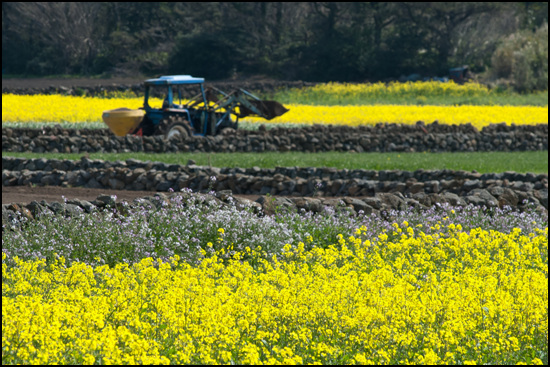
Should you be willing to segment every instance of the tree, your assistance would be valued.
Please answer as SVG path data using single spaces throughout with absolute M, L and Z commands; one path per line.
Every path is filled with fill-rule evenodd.
M 453 52 L 453 37 L 458 27 L 468 20 L 472 17 L 484 13 L 497 11 L 498 6 L 491 3 L 475 2 L 453 2 L 449 3 L 419 2 L 415 3 L 407 2 L 403 2 L 399 5 L 404 9 L 403 13 L 415 28 L 421 31 L 424 35 L 423 39 L 422 50 L 417 50 L 426 53 L 431 62 L 425 66 L 430 68 L 434 74 L 439 74 L 446 73 L 449 67 L 448 61 Z
M 30 47 L 30 60 L 26 59 L 26 72 L 35 73 L 65 73 L 73 71 L 85 73 L 89 71 L 94 58 L 96 45 L 92 34 L 94 29 L 96 19 L 93 15 L 99 7 L 99 3 L 61 3 L 22 2 L 18 3 L 12 3 L 5 14 L 3 4 L 3 17 L 9 25 L 10 33 L 18 34 L 24 44 L 18 47 Z M 18 45 L 11 44 L 12 48 Z M 23 50 L 23 54 L 27 53 Z
M 426 76 L 447 75 L 449 67 L 467 64 L 478 72 L 491 65 L 491 56 L 506 38 L 521 29 L 533 30 L 548 21 L 548 4 L 543 2 L 502 3 L 362 2 L 145 2 L 104 2 L 98 3 L 76 2 L 3 2 L 2 7 L 2 72 L 45 75 L 66 73 L 89 74 L 114 73 L 157 75 L 172 72 L 192 73 L 212 78 L 258 75 L 279 78 L 318 81 L 358 81 L 396 78 L 402 74 L 418 73 Z M 533 55 L 545 54 L 537 51 Z

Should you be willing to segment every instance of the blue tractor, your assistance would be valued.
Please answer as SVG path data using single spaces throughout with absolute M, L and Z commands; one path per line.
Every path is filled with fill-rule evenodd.
M 179 137 L 184 139 L 190 136 L 203 136 L 219 134 L 224 128 L 238 129 L 238 119 L 250 116 L 260 117 L 270 120 L 287 112 L 286 108 L 278 102 L 262 100 L 241 88 L 230 93 L 226 93 L 212 87 L 204 88 L 204 78 L 199 78 L 188 75 L 174 75 L 145 80 L 144 106 L 138 110 L 123 108 L 103 112 L 103 120 L 116 135 L 121 136 L 128 134 L 144 136 L 161 135 L 168 139 Z M 164 98 L 162 106 L 150 106 L 150 100 L 154 89 L 160 89 Z M 198 94 L 187 101 L 182 98 L 182 88 L 196 84 Z

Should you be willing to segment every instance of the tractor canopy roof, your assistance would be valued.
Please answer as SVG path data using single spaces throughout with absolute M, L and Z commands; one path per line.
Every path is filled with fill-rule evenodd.
M 191 84 L 199 84 L 204 83 L 204 78 L 193 77 L 189 75 L 171 75 L 169 76 L 162 76 L 158 78 L 151 79 L 145 80 L 145 85 L 170 85 Z

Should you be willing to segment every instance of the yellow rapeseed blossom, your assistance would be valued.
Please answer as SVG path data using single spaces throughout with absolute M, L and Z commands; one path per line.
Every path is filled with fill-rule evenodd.
M 65 122 L 75 123 L 86 122 L 102 122 L 102 111 L 124 107 L 135 109 L 143 106 L 143 98 L 100 98 L 54 95 L 24 95 L 2 94 L 2 122 L 52 122 L 56 123 Z M 163 101 L 156 99 L 152 99 L 151 103 L 160 103 Z
M 471 98 L 487 96 L 493 93 L 487 86 L 477 83 L 473 83 L 457 84 L 451 81 L 446 83 L 442 83 L 438 81 L 431 81 L 423 82 L 419 81 L 402 83 L 398 82 L 384 83 L 380 82 L 374 83 L 345 83 L 331 82 L 318 84 L 314 86 L 292 90 L 293 94 L 303 100 L 307 100 L 309 96 L 314 96 L 318 100 L 322 100 L 324 96 L 332 98 L 337 98 L 343 101 L 364 97 L 369 99 L 378 98 L 382 99 L 406 96 L 433 97 L 466 97 Z
M 470 123 L 478 128 L 494 123 L 504 123 L 527 124 L 548 123 L 548 107 L 526 106 L 448 106 L 386 105 L 328 106 L 316 106 L 300 104 L 284 104 L 290 111 L 269 121 L 259 118 L 246 118 L 241 121 L 256 123 L 287 124 L 329 124 L 355 126 L 382 123 L 393 123 L 414 124 L 418 121 L 430 123 L 436 120 L 443 124 L 461 124 Z M 68 122 L 72 123 L 91 122 L 101 122 L 102 111 L 123 107 L 136 109 L 143 105 L 142 98 L 114 98 L 110 99 L 54 95 L 39 95 L 27 96 L 4 94 L 2 98 L 2 122 Z M 155 100 L 152 104 L 160 102 Z
M 136 265 L 120 264 L 113 268 L 106 266 L 93 267 L 78 263 L 68 267 L 61 260 L 48 264 L 43 260 L 27 261 L 15 260 L 16 266 L 7 268 L 3 254 L 2 279 L 2 364 L 121 364 L 303 364 L 423 364 L 491 364 L 542 363 L 538 356 L 547 355 L 548 335 L 548 228 L 527 234 L 515 229 L 510 234 L 476 229 L 466 232 L 447 225 L 438 235 L 427 235 L 417 229 L 412 235 L 392 231 L 406 225 L 398 224 L 389 232 L 367 241 L 361 229 L 350 236 L 339 235 L 339 244 L 305 251 L 304 246 L 285 246 L 286 259 L 269 262 L 258 257 L 262 249 L 248 249 L 254 265 L 238 256 L 224 262 L 214 254 L 195 266 L 179 262 L 175 256 L 169 263 L 146 258 Z
M 367 125 L 374 125 L 378 123 L 391 123 L 414 124 L 419 120 L 429 124 L 437 120 L 440 124 L 463 124 L 470 123 L 479 129 L 490 124 L 504 122 L 509 124 L 513 123 L 517 125 L 548 124 L 548 107 L 530 106 L 427 106 L 403 105 L 342 106 L 317 106 L 289 104 L 285 105 L 290 111 L 283 115 L 272 119 L 267 123 L 306 124 L 327 124 L 352 126 Z M 266 123 L 264 119 L 254 118 L 247 118 L 243 120 L 258 123 Z

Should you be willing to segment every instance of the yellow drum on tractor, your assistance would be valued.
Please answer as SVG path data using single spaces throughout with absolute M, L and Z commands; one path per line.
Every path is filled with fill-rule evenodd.
M 105 111 L 102 116 L 104 121 L 115 135 L 122 136 L 129 134 L 144 136 L 161 135 L 168 139 L 176 137 L 185 138 L 192 136 L 203 136 L 219 134 L 225 128 L 237 129 L 239 118 L 251 116 L 261 117 L 270 120 L 289 111 L 283 105 L 275 101 L 262 100 L 241 88 L 230 93 L 226 93 L 212 87 L 204 88 L 204 78 L 199 78 L 188 75 L 174 75 L 145 80 L 144 106 L 137 110 L 122 108 Z M 161 88 L 164 96 L 162 107 L 151 107 L 149 104 L 152 88 Z M 182 103 L 182 86 L 196 85 L 198 94 L 194 97 Z

